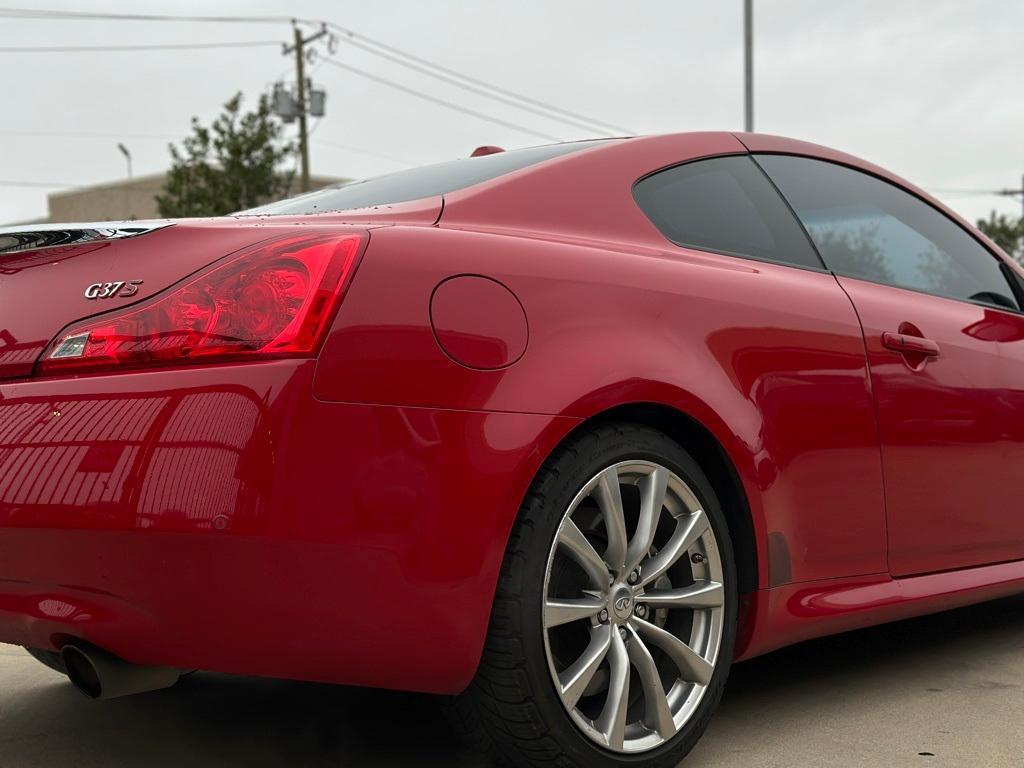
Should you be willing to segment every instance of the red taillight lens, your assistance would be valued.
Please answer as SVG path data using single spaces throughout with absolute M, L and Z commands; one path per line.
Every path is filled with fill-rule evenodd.
M 82 321 L 65 330 L 44 353 L 40 369 L 44 374 L 98 370 L 156 364 L 168 365 L 201 362 L 310 355 L 317 350 L 350 279 L 363 239 L 359 233 L 327 236 L 296 236 L 264 243 L 227 260 L 138 305 Z

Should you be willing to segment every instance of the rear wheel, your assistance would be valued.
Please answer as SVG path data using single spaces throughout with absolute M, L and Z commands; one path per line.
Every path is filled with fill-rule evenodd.
M 35 659 L 47 667 L 61 674 L 67 675 L 66 669 L 60 654 L 55 652 L 25 647 L 25 650 Z
M 596 427 L 573 439 L 540 473 L 524 503 L 512 535 L 499 580 L 491 624 L 478 674 L 456 705 L 462 721 L 476 728 L 476 739 L 522 766 L 675 766 L 702 734 L 721 695 L 732 657 L 736 611 L 735 566 L 726 523 L 712 489 L 698 464 L 675 442 L 651 428 L 630 425 Z

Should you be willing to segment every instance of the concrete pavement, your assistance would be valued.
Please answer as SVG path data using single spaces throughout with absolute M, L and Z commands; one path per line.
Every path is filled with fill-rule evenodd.
M 1024 765 L 1024 597 L 1020 597 L 805 644 L 736 666 L 720 711 L 704 739 L 685 763 L 686 768 L 861 766 L 966 766 L 1020 768 Z M 13 646 L 0 646 L 0 768 L 121 768 L 127 766 L 243 766 L 250 768 L 277 766 L 484 766 L 480 759 L 462 749 L 430 697 L 291 682 L 201 674 L 188 677 L 174 689 L 110 702 L 88 702 L 59 677 Z

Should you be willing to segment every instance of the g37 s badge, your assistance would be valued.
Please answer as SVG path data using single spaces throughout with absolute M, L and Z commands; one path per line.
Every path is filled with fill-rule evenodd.
M 118 297 L 130 297 L 135 295 L 138 291 L 140 285 L 145 281 L 141 280 L 132 280 L 128 281 L 120 281 L 90 284 L 85 290 L 84 293 L 85 298 L 90 300 L 101 299 L 108 299 Z

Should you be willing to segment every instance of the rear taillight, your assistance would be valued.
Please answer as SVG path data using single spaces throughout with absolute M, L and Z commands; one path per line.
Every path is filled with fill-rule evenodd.
M 262 243 L 216 265 L 133 307 L 89 318 L 66 329 L 46 350 L 39 368 L 43 374 L 119 369 L 129 367 L 301 356 L 316 353 L 353 272 L 363 239 L 360 234 L 303 235 Z

